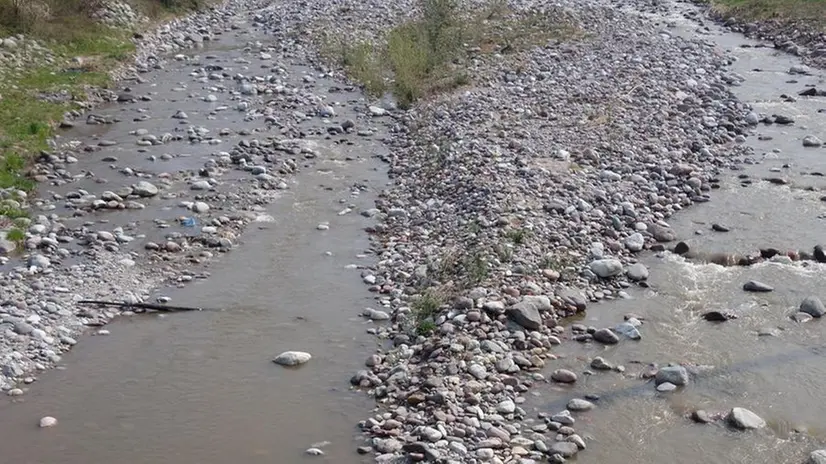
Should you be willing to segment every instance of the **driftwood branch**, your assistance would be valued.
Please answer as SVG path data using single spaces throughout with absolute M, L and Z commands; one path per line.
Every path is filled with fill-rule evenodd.
M 137 303 L 115 302 L 95 300 L 81 300 L 76 303 L 81 304 L 108 306 L 126 308 L 132 308 L 171 312 L 176 311 L 202 311 L 204 308 L 177 306 L 173 306 L 161 304 L 143 303 Z

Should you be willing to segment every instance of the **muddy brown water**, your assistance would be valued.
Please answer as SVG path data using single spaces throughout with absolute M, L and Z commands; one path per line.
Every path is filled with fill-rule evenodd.
M 568 357 L 560 364 L 584 375 L 574 388 L 547 386 L 532 402 L 538 411 L 558 412 L 570 398 L 593 394 L 600 396 L 596 410 L 578 415 L 577 430 L 593 438 L 576 462 L 623 463 L 803 463 L 811 451 L 826 446 L 826 405 L 821 396 L 826 379 L 826 328 L 820 320 L 797 324 L 788 317 L 809 294 L 826 299 L 823 283 L 826 265 L 765 263 L 749 268 L 725 268 L 711 264 L 688 263 L 672 255 L 645 254 L 641 259 L 651 269 L 650 288 L 630 291 L 631 299 L 590 306 L 583 324 L 609 328 L 620 322 L 630 312 L 645 317 L 641 341 L 623 341 L 616 346 L 563 344 L 560 353 Z M 747 79 L 733 90 L 740 99 L 752 103 L 758 113 L 791 115 L 794 126 L 758 126 L 755 132 L 771 139 L 748 138 L 757 156 L 740 171 L 722 172 L 723 187 L 713 193 L 711 202 L 684 210 L 668 220 L 683 239 L 699 250 L 749 252 L 764 247 L 808 250 L 825 241 L 826 204 L 818 191 L 826 187 L 822 173 L 826 172 L 826 148 L 802 148 L 802 138 L 807 135 L 826 136 L 826 98 L 797 97 L 796 102 L 784 102 L 780 95 L 796 95 L 808 85 L 826 86 L 826 73 L 816 72 L 809 76 L 789 75 L 790 66 L 800 64 L 797 59 L 713 26 L 698 36 L 697 25 L 678 14 L 657 20 L 678 25 L 663 30 L 685 37 L 701 37 L 738 57 L 731 69 Z M 702 374 L 695 376 L 688 386 L 672 393 L 657 393 L 653 385 L 636 377 L 649 362 L 663 365 L 672 362 L 705 366 Z M 767 429 L 740 433 L 722 424 L 698 425 L 686 416 L 695 409 L 724 413 L 736 406 L 748 408 L 767 420 Z M 627 368 L 627 375 L 589 370 L 588 361 L 597 355 Z M 740 317 L 724 323 L 710 323 L 699 317 L 708 310 L 731 311 Z M 741 285 L 752 278 L 775 286 L 774 293 L 746 294 Z M 712 222 L 730 226 L 730 233 L 711 231 Z M 743 188 L 737 176 L 747 174 L 755 183 Z M 790 184 L 779 186 L 760 179 L 785 178 Z
M 212 276 L 181 289 L 159 289 L 157 294 L 170 296 L 174 304 L 223 310 L 123 317 L 106 327 L 112 335 L 87 337 L 64 359 L 61 368 L 44 373 L 21 400 L 0 402 L 0 434 L 3 438 L 2 462 L 28 464 L 147 463 L 212 463 L 363 462 L 355 452 L 356 424 L 373 406 L 365 394 L 349 391 L 348 379 L 375 348 L 375 340 L 365 332 L 372 325 L 359 316 L 365 307 L 375 306 L 355 267 L 372 261 L 365 227 L 372 222 L 358 213 L 371 208 L 386 179 L 382 165 L 375 157 L 384 149 L 379 141 L 381 122 L 359 122 L 376 128 L 378 135 L 369 139 L 348 135 L 351 145 L 309 135 L 307 140 L 321 155 L 307 164 L 266 211 L 275 222 L 252 223 L 241 239 L 241 246 L 202 269 Z M 137 167 L 154 173 L 199 168 L 211 153 L 231 148 L 239 139 L 227 136 L 219 146 L 175 142 L 140 153 L 128 131 L 143 127 L 157 136 L 177 126 L 171 115 L 181 108 L 191 116 L 182 127 L 203 125 L 211 130 L 263 127 L 263 119 L 246 122 L 225 94 L 206 90 L 189 76 L 192 64 L 171 62 L 167 70 L 153 74 L 147 83 L 131 85 L 136 95 L 151 93 L 153 101 L 103 107 L 95 113 L 120 117 L 124 122 L 110 126 L 83 126 L 65 134 L 63 139 L 116 140 L 117 146 L 82 156 L 77 164 L 68 166 L 75 173 L 90 171 L 111 181 L 103 185 L 87 180 L 42 190 L 61 194 L 81 188 L 95 193 L 136 182 L 135 177 L 124 177 L 107 165 Z M 130 233 L 155 237 L 170 231 L 152 228 L 155 217 L 169 221 L 188 212 L 177 204 L 192 193 L 179 198 L 150 200 L 145 210 L 98 213 L 75 221 L 107 220 L 100 231 L 136 222 Z M 255 55 L 245 55 L 253 64 L 233 64 L 246 40 L 267 39 L 249 30 L 226 35 L 219 46 L 197 51 L 207 64 L 213 62 L 247 74 L 260 73 Z M 313 361 L 296 370 L 273 365 L 274 356 L 289 349 L 311 352 Z M 37 420 L 46 414 L 58 418 L 60 425 L 45 432 L 36 428 Z M 363 99 L 357 92 L 330 93 L 329 100 L 345 103 Z M 147 162 L 148 154 L 191 154 L 165 162 Z M 289 67 L 291 84 L 299 86 L 307 68 Z M 313 90 L 322 96 L 336 83 L 320 79 Z M 132 124 L 138 108 L 148 108 L 149 120 Z M 309 132 L 326 124 L 317 118 L 300 125 Z M 340 120 L 358 117 L 348 106 L 338 109 Z M 315 444 L 325 452 L 325 456 L 307 456 L 304 451 Z M 222 101 L 207 104 L 199 98 L 214 92 Z M 231 108 L 211 114 L 209 110 L 225 103 Z M 110 154 L 118 157 L 116 164 L 99 161 Z M 323 221 L 329 223 L 329 231 L 316 230 Z M 231 172 L 220 181 L 240 177 Z M 183 82 L 190 90 L 174 91 Z M 185 193 L 186 184 L 172 188 Z M 351 205 L 350 214 L 337 214 Z M 199 97 L 187 98 L 189 92 L 197 92 Z M 253 137 L 278 134 L 263 132 Z

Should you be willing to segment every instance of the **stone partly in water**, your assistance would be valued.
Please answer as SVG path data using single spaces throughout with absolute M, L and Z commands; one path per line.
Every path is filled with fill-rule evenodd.
M 669 382 L 665 382 L 660 384 L 656 387 L 657 391 L 662 392 L 670 392 L 675 390 L 679 387 Z
M 571 411 L 587 411 L 592 409 L 596 406 L 593 403 L 584 399 L 576 398 L 569 401 L 567 405 L 567 409 Z
M 42 418 L 41 418 L 39 422 L 39 426 L 42 428 L 46 428 L 55 426 L 58 423 L 56 418 L 50 416 L 46 416 Z
M 596 331 L 593 335 L 593 339 L 601 343 L 608 344 L 615 344 L 619 342 L 619 337 L 612 330 L 607 328 L 603 328 Z
M 641 263 L 635 263 L 628 267 L 626 274 L 630 280 L 635 281 L 642 281 L 647 280 L 650 274 L 646 266 Z
M 810 453 L 809 458 L 806 464 L 826 464 L 826 449 L 822 449 L 820 450 L 816 450 Z
M 756 414 L 749 410 L 744 408 L 734 407 L 726 417 L 727 422 L 734 427 L 742 430 L 755 429 L 759 429 L 766 426 L 766 422 Z
M 519 325 L 529 330 L 536 330 L 540 328 L 542 324 L 542 319 L 540 311 L 548 311 L 552 307 L 549 298 L 542 296 L 526 296 L 524 299 L 513 306 L 508 311 L 508 315 Z
M 823 143 L 820 139 L 815 136 L 810 135 L 803 138 L 803 146 L 806 147 L 819 147 L 823 145 Z
M 633 322 L 627 321 L 616 325 L 613 330 L 614 332 L 632 340 L 639 340 L 642 338 L 640 333 L 636 325 Z
M 751 292 L 770 292 L 774 290 L 774 288 L 764 283 L 754 280 L 750 280 L 743 285 L 743 290 Z
M 702 410 L 696 410 L 692 412 L 691 419 L 695 422 L 704 424 L 711 423 L 713 419 L 706 411 Z
M 810 315 L 815 318 L 819 318 L 826 314 L 826 308 L 822 302 L 819 298 L 814 296 L 811 296 L 804 299 L 800 304 L 799 311 Z
M 152 197 L 158 194 L 159 190 L 156 186 L 149 182 L 145 181 L 139 181 L 133 188 L 132 193 L 140 197 Z
M 619 275 L 623 272 L 623 267 L 621 262 L 616 259 L 598 259 L 590 263 L 589 268 L 593 273 L 602 278 L 607 278 Z
M 565 458 L 572 457 L 579 451 L 579 447 L 575 443 L 569 442 L 557 442 L 550 446 L 548 454 L 553 455 L 558 454 Z
M 715 322 L 722 322 L 737 318 L 737 316 L 733 314 L 719 311 L 710 311 L 703 314 L 702 316 L 706 321 Z
M 571 371 L 564 369 L 558 369 L 552 372 L 551 379 L 554 381 L 561 383 L 572 383 L 576 382 L 577 378 L 576 374 Z
M 677 386 L 682 386 L 688 383 L 689 378 L 687 370 L 682 366 L 667 366 L 659 369 L 655 377 L 655 383 L 659 385 L 667 382 Z
M 303 364 L 308 362 L 312 357 L 309 353 L 297 351 L 286 351 L 277 356 L 273 361 L 274 363 L 285 366 L 295 366 Z
M 603 358 L 601 357 L 596 357 L 592 360 L 590 365 L 592 369 L 599 370 L 611 370 L 615 367 Z

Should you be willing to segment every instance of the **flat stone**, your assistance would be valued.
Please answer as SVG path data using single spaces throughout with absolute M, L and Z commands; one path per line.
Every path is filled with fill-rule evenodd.
M 770 292 L 774 290 L 773 286 L 754 280 L 750 280 L 743 285 L 743 290 L 751 292 Z

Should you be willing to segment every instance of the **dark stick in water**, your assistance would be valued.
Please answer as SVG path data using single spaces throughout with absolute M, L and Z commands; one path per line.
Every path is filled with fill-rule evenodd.
M 160 304 L 142 303 L 135 303 L 115 302 L 95 300 L 82 300 L 77 302 L 77 304 L 93 304 L 97 305 L 118 307 L 125 308 L 135 308 L 162 311 L 202 311 L 203 308 L 176 306 L 172 306 Z

